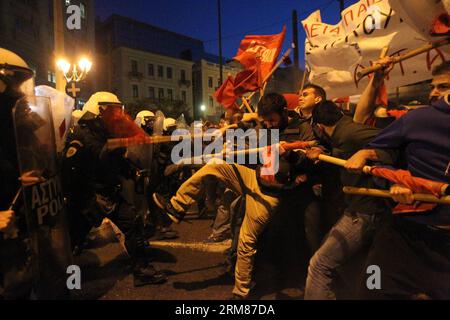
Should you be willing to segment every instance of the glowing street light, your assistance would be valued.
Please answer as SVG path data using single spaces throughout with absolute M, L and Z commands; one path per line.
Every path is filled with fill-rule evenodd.
M 206 110 L 206 106 L 205 105 L 201 105 L 200 110 L 203 112 L 207 111 Z
M 78 82 L 84 79 L 91 69 L 92 67 L 92 62 L 85 57 L 84 57 L 79 60 L 78 64 L 73 64 L 64 59 L 59 59 L 56 63 L 59 70 L 63 73 L 65 78 L 68 83 L 73 82 Z

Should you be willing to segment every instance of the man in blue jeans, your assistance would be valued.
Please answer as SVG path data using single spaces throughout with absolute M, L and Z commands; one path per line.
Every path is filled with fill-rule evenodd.
M 375 239 L 367 261 L 367 265 L 377 265 L 381 271 L 381 290 L 368 290 L 363 284 L 361 288 L 361 297 L 367 299 L 450 299 L 450 205 L 439 205 L 425 212 L 417 213 L 411 212 L 395 215 L 382 227 Z M 433 78 L 430 85 L 431 91 L 429 96 L 430 106 L 412 111 L 386 128 L 363 150 L 354 155 L 348 162 L 349 169 L 361 171 L 368 160 L 377 161 L 410 171 L 413 176 L 444 183 L 440 195 L 450 194 L 450 126 L 450 61 L 446 61 L 433 70 Z M 396 202 L 404 204 L 414 203 L 413 191 L 401 184 L 391 185 L 390 192 Z
M 305 300 L 326 300 L 337 299 L 331 285 L 337 268 L 341 266 L 364 247 L 370 243 L 381 218 L 387 210 L 386 202 L 378 198 L 356 195 L 345 195 L 345 201 L 347 206 L 343 215 L 330 231 L 322 245 L 312 258 L 308 270 L 305 293 Z M 360 150 L 378 134 L 379 130 L 373 127 L 355 123 L 351 118 L 344 115 L 332 101 L 326 101 L 314 108 L 313 115 L 313 120 L 317 125 L 330 139 L 332 147 L 332 156 L 347 159 Z M 369 176 L 351 173 L 341 168 L 340 177 L 343 186 L 372 188 L 376 185 Z M 310 159 L 317 160 L 322 149 L 314 148 L 307 153 Z

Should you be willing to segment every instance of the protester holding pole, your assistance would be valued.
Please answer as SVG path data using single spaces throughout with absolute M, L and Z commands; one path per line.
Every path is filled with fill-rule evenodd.
M 450 299 L 450 205 L 438 205 L 427 211 L 415 212 L 415 206 L 410 206 L 408 211 L 394 216 L 377 236 L 368 259 L 368 264 L 377 264 L 383 271 L 382 278 L 383 290 L 370 291 L 362 287 L 362 297 L 373 299 L 398 298 L 412 298 L 421 293 L 433 299 Z M 406 168 L 413 176 L 428 179 L 446 184 L 450 183 L 449 169 L 450 165 L 450 106 L 447 101 L 450 90 L 450 65 L 448 61 L 434 68 L 429 99 L 431 106 L 412 111 L 385 129 L 369 144 L 368 148 L 354 155 L 348 162 L 347 167 L 354 171 L 360 171 L 367 161 L 371 160 Z M 414 201 L 412 189 L 401 182 L 391 186 L 390 191 L 393 198 L 402 204 L 411 205 Z M 449 194 L 448 186 L 443 193 Z

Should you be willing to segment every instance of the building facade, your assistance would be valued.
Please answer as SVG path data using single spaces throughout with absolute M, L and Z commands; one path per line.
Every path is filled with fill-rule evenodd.
M 0 46 L 16 53 L 22 57 L 35 72 L 35 79 L 36 85 L 44 85 L 55 86 L 56 62 L 57 57 L 54 52 L 54 29 L 53 0 L 0 0 Z M 70 30 L 64 25 L 64 37 L 65 57 L 68 61 L 75 62 L 82 56 L 93 58 L 95 54 L 95 23 L 94 0 L 59 0 L 62 4 L 64 23 L 71 16 L 66 11 L 71 4 L 79 6 L 81 13 L 81 30 Z M 92 91 L 95 77 L 91 75 L 85 87 Z M 86 92 L 85 95 L 90 95 L 91 92 Z M 95 73 L 95 60 L 93 72 Z
M 143 104 L 142 107 L 156 109 L 156 106 L 151 105 L 160 100 L 164 100 L 168 103 L 173 102 L 182 102 L 187 107 L 183 110 L 189 110 L 188 116 L 193 117 L 192 70 L 193 62 L 186 60 L 178 59 L 149 52 L 123 47 L 119 47 L 111 50 L 111 52 L 104 56 L 104 76 L 101 86 L 104 86 L 103 90 L 111 91 L 117 94 L 123 103 L 128 104 Z
M 219 61 L 218 57 L 211 56 L 209 55 L 196 62 L 193 69 L 195 117 L 197 119 L 203 118 L 213 120 L 217 120 L 224 111 L 223 107 L 214 99 L 214 94 L 221 85 L 220 78 L 220 67 L 217 62 Z M 224 82 L 229 75 L 235 77 L 237 73 L 242 69 L 235 64 L 230 63 L 223 66 L 223 76 Z

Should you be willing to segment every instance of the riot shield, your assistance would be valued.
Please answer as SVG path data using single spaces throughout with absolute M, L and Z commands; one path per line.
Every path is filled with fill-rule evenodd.
M 13 115 L 17 145 L 17 152 L 23 187 L 23 196 L 26 212 L 26 217 L 32 253 L 32 258 L 34 277 L 34 291 L 38 299 L 64 299 L 69 298 L 69 292 L 67 286 L 67 269 L 72 263 L 72 258 L 69 235 L 62 192 L 56 158 L 55 134 L 50 106 L 50 100 L 46 98 L 29 96 L 19 100 L 13 110 Z
M 177 129 L 183 129 L 188 130 L 189 128 L 189 127 L 186 122 L 186 120 L 184 114 L 180 114 L 182 115 L 176 120 Z
M 164 130 L 164 122 L 165 118 L 164 114 L 160 111 L 157 111 L 155 115 L 155 119 L 153 133 L 154 136 L 160 136 L 163 134 Z
M 72 120 L 72 112 L 75 105 L 75 100 L 66 94 L 48 86 L 37 86 L 35 89 L 36 96 L 47 97 L 51 100 L 51 111 L 53 120 L 55 135 L 57 153 L 63 152 L 65 146 L 65 142 L 68 131 L 70 129 Z

